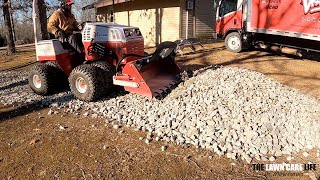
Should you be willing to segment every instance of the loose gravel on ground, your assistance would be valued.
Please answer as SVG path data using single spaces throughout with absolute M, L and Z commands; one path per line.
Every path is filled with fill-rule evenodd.
M 277 157 L 285 155 L 289 157 L 296 152 L 306 152 L 314 148 L 320 149 L 320 100 L 301 93 L 297 90 L 284 86 L 260 73 L 241 68 L 221 67 L 215 67 L 211 66 L 194 72 L 192 76 L 188 77 L 183 73 L 183 82 L 162 100 L 150 99 L 135 94 L 123 92 L 115 93 L 100 101 L 87 103 L 74 99 L 69 91 L 49 96 L 42 97 L 34 94 L 27 85 L 27 72 L 0 72 L 1 77 L 0 84 L 0 103 L 5 105 L 27 103 L 36 104 L 40 106 L 50 106 L 49 115 L 61 112 L 87 116 L 104 118 L 117 129 L 122 125 L 149 132 L 149 136 L 144 140 L 148 145 L 153 139 L 157 140 L 161 139 L 179 144 L 191 144 L 198 147 L 210 149 L 219 155 L 224 155 L 232 159 L 242 159 L 250 163 L 253 159 L 274 161 Z

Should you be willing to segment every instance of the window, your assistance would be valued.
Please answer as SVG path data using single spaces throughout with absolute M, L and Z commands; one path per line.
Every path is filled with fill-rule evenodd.
M 142 37 L 141 31 L 139 29 L 135 29 L 136 36 L 140 37 L 141 35 Z
M 229 13 L 237 10 L 237 0 L 222 0 L 221 3 L 220 7 L 219 8 L 219 17 L 223 17 L 225 15 Z
M 133 37 L 134 34 L 133 29 L 125 29 L 124 31 L 126 38 Z

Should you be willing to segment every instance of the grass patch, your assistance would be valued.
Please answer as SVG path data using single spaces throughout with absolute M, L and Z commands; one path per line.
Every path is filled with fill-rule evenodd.
M 31 62 L 36 60 L 36 58 L 35 51 L 33 50 L 29 51 L 24 51 L 18 52 L 14 54 L 10 55 L 6 55 L 5 53 L 0 53 L 0 70 L 4 70 L 10 68 L 23 65 Z

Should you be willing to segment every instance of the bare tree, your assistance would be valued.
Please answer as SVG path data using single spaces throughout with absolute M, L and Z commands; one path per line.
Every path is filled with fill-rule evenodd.
M 44 0 L 36 0 L 37 6 L 38 8 L 36 12 L 38 12 L 37 17 L 39 17 L 38 22 L 36 23 L 37 33 L 38 31 L 37 36 L 39 40 L 44 40 L 49 38 L 47 30 L 47 5 Z M 17 0 L 14 5 L 13 8 L 16 12 L 28 14 L 31 12 L 32 12 L 32 0 Z M 25 17 L 31 20 L 32 16 L 32 14 L 30 14 L 29 17 Z
M 39 18 L 39 22 L 37 22 L 37 26 L 38 30 L 37 32 L 40 34 L 37 34 L 38 39 L 40 40 L 44 40 L 49 39 L 49 35 L 47 31 L 47 18 L 46 5 L 44 1 L 45 0 L 36 0 L 38 5 L 38 11 L 35 11 L 39 13 L 37 15 Z
M 83 7 L 84 7 L 98 1 L 99 0 L 82 0 L 79 2 L 80 1 L 76 2 L 75 3 L 73 10 L 74 13 L 77 19 L 78 20 L 83 22 L 88 21 L 95 21 L 96 17 L 96 10 L 95 8 L 89 9 L 83 9 Z
M 10 8 L 10 0 L 3 0 L 3 13 L 5 25 L 6 33 L 6 37 L 8 46 L 8 50 L 7 53 L 10 54 L 11 54 L 16 52 L 14 39 L 13 36 L 11 20 L 10 11 L 9 6 Z
M 11 8 L 7 6 L 12 15 L 11 16 L 12 21 L 11 24 L 11 29 L 15 26 L 15 34 L 16 40 L 15 45 L 34 42 L 34 38 L 32 16 L 32 0 L 4 0 L 0 2 L 0 8 L 3 8 L 3 3 L 11 3 Z M 37 36 L 38 40 L 43 40 L 48 39 L 47 26 L 47 19 L 59 6 L 61 0 L 54 0 L 56 1 L 48 0 L 35 0 L 38 4 L 38 12 L 39 12 L 38 16 L 39 18 L 36 26 L 37 28 Z M 78 22 L 85 21 L 95 21 L 95 11 L 93 8 L 89 11 L 82 11 L 82 7 L 89 4 L 99 0 L 78 0 L 73 7 L 73 11 L 78 21 Z M 8 34 L 6 28 L 6 24 L 0 20 L 0 33 L 3 38 Z M 4 16 L 3 15 L 3 11 L 1 9 L 0 13 L 0 17 Z

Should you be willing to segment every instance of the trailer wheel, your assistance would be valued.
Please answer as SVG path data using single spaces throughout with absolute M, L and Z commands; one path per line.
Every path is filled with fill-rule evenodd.
M 81 65 L 75 68 L 71 73 L 69 77 L 69 84 L 71 91 L 76 98 L 85 101 L 92 101 L 96 100 L 101 97 L 101 96 L 103 92 L 103 82 L 101 79 L 103 73 L 100 68 L 86 64 L 85 65 Z
M 115 75 L 115 67 L 107 62 L 105 61 L 96 61 L 89 65 L 97 67 L 102 70 L 103 74 L 103 76 L 99 78 L 102 78 L 104 91 L 105 93 L 110 92 L 110 90 L 114 87 L 113 82 L 113 75 Z
M 52 93 L 56 90 L 55 83 L 56 78 L 55 70 L 53 67 L 46 64 L 37 64 L 32 68 L 28 77 L 29 86 L 30 86 L 33 91 L 37 94 L 42 95 L 47 95 Z
M 233 33 L 228 34 L 226 38 L 225 39 L 225 45 L 226 47 L 229 51 L 237 53 L 242 51 L 242 42 L 240 34 L 236 32 L 231 32 Z

